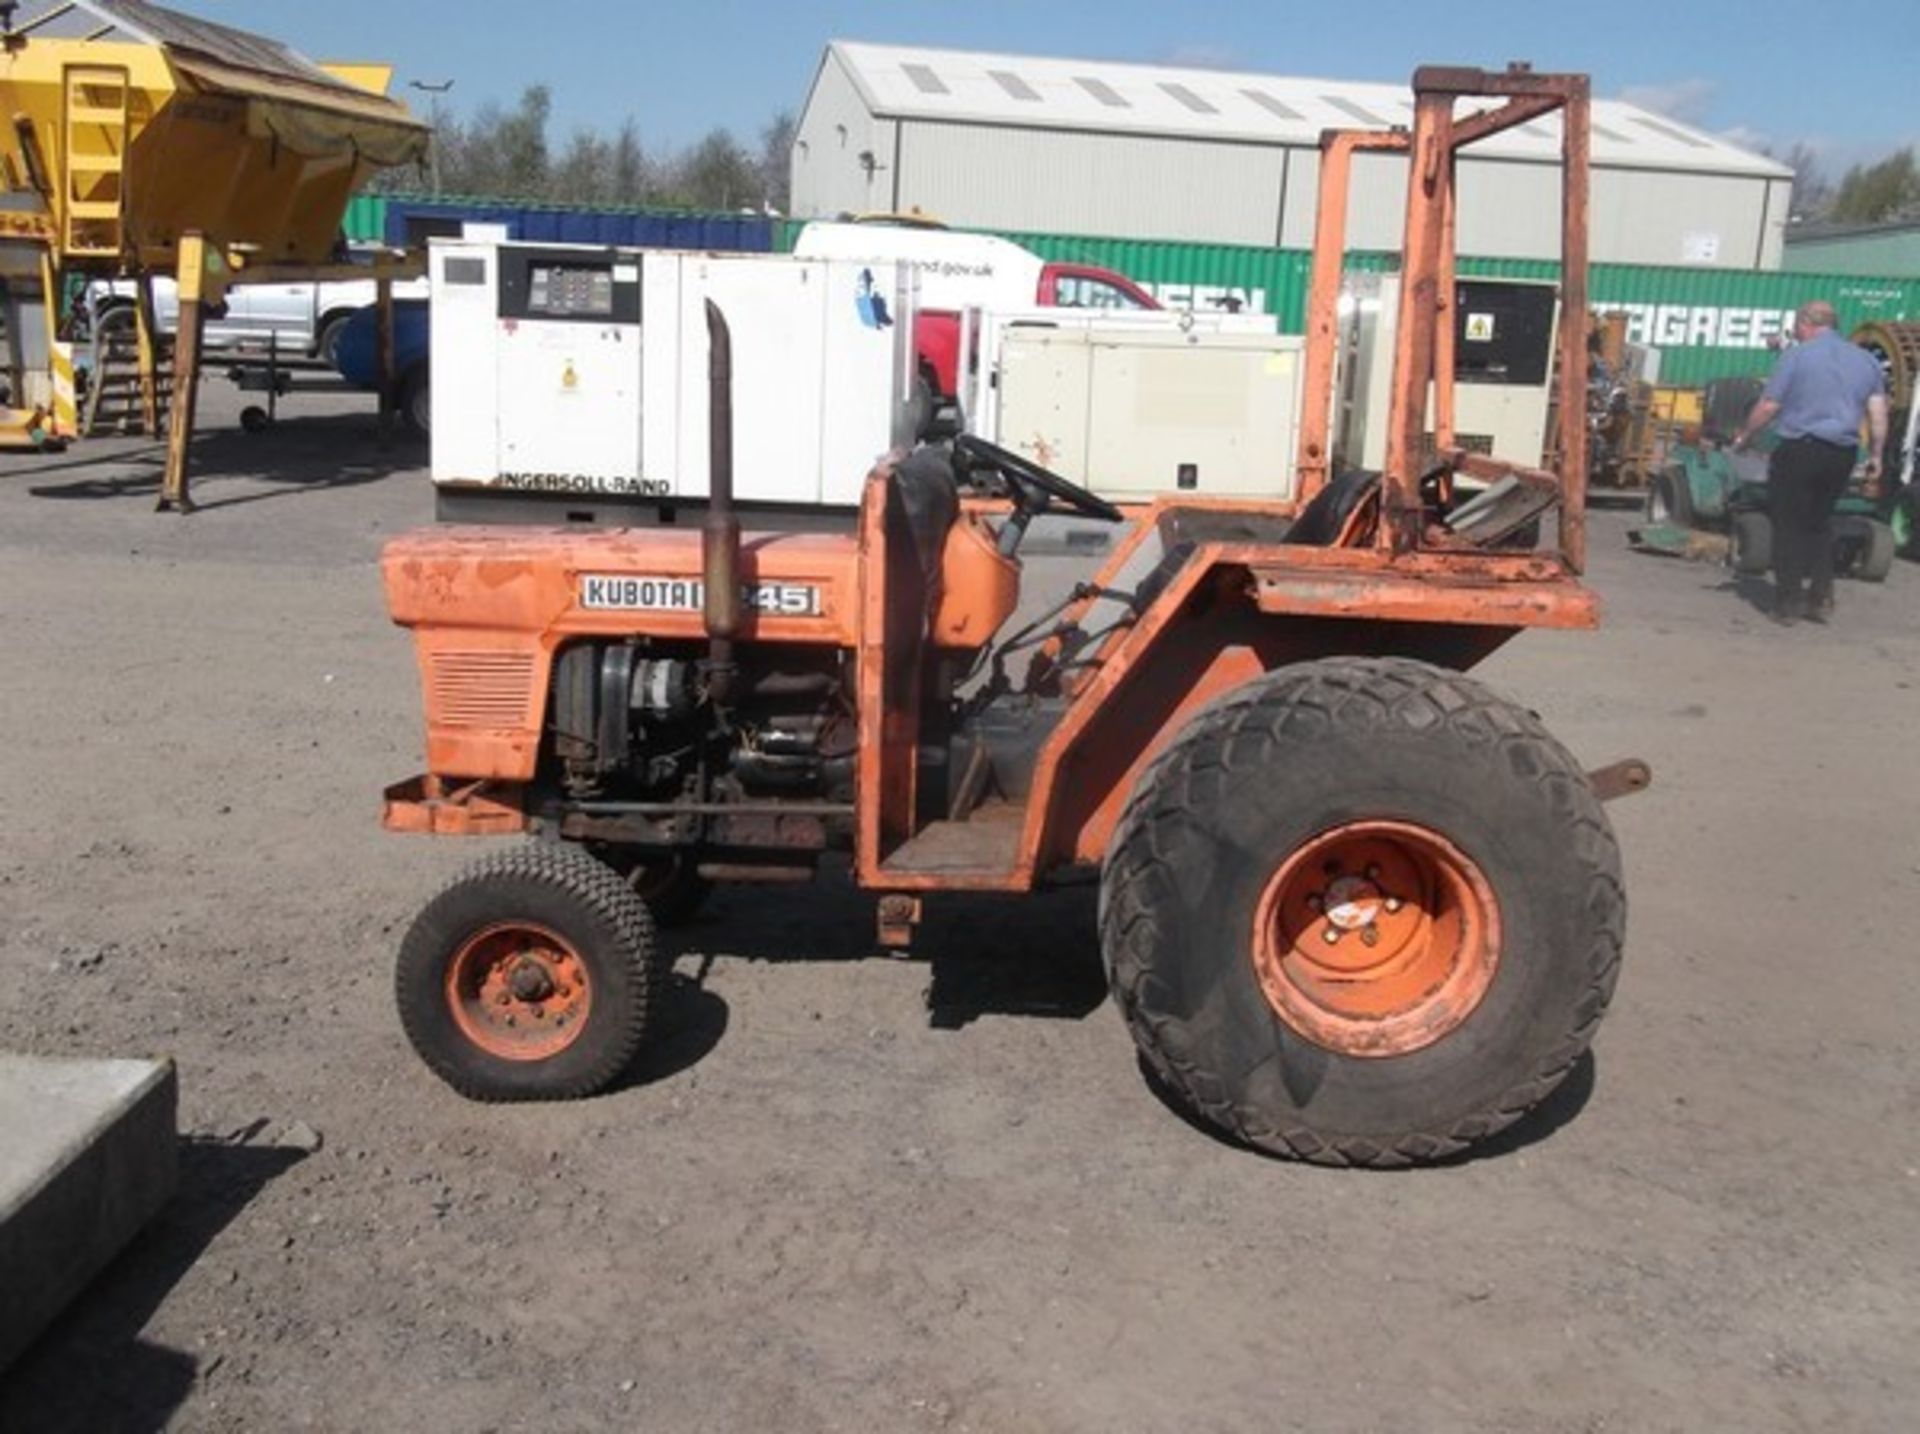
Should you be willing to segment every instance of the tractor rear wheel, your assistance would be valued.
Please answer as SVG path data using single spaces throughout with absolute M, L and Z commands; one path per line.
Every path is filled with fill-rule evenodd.
M 403 941 L 396 974 L 397 1003 L 408 1038 L 427 1065 L 464 1096 L 490 1101 L 578 1098 L 600 1091 L 624 1070 L 645 1039 L 667 971 L 646 906 L 617 872 L 575 847 L 538 844 L 486 857 L 466 870 L 422 911 Z
M 1772 527 L 1769 513 L 1756 509 L 1736 510 L 1731 516 L 1730 529 L 1729 563 L 1736 572 L 1745 575 L 1763 575 L 1770 571 L 1772 564 Z
M 1392 1167 L 1451 1155 L 1511 1124 L 1558 1086 L 1590 1043 L 1617 978 L 1626 915 L 1618 853 L 1609 824 L 1580 766 L 1531 714 L 1464 676 L 1410 660 L 1365 658 L 1305 662 L 1249 684 L 1196 717 L 1139 780 L 1109 850 L 1101 888 L 1100 928 L 1113 991 L 1146 1062 L 1172 1093 L 1205 1120 L 1259 1149 L 1325 1164 Z

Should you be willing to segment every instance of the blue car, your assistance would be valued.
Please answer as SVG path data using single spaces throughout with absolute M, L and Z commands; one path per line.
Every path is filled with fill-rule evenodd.
M 429 302 L 422 299 L 395 299 L 392 304 L 394 323 L 394 371 L 398 381 L 398 408 L 404 422 L 414 431 L 425 435 L 430 429 Z M 369 305 L 354 312 L 339 333 L 334 352 L 336 369 L 350 384 L 370 390 L 377 389 L 377 306 Z

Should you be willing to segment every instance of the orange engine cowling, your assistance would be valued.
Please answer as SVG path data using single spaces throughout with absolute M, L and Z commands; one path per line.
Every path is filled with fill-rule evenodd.
M 556 652 L 571 641 L 646 638 L 699 644 L 704 641 L 701 534 L 697 527 L 583 531 L 496 527 L 430 529 L 389 542 L 381 559 L 390 616 L 414 633 L 426 705 L 428 771 L 441 777 L 524 782 L 536 771 Z M 748 532 L 741 541 L 743 618 L 737 640 L 742 648 L 787 645 L 853 652 L 858 647 L 862 559 L 853 534 Z M 974 649 L 988 641 L 1017 604 L 1020 567 L 995 549 L 991 531 L 977 515 L 966 514 L 953 525 L 942 551 L 941 578 L 927 630 L 934 645 Z
M 598 637 L 703 640 L 701 534 L 695 528 L 580 532 L 491 527 L 424 531 L 389 542 L 382 559 L 390 616 L 415 634 L 425 699 L 429 771 L 444 776 L 526 781 L 535 773 L 554 651 L 571 640 Z M 809 534 L 748 534 L 742 542 L 742 579 L 747 597 L 740 641 L 853 648 L 858 614 L 858 555 L 852 536 Z

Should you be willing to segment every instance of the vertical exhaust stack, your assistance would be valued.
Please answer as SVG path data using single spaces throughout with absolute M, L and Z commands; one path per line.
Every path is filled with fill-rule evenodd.
M 709 370 L 709 501 L 702 532 L 704 619 L 710 646 L 706 687 L 711 701 L 722 707 L 730 700 L 737 673 L 732 647 L 741 622 L 740 529 L 733 505 L 733 463 L 730 330 L 721 309 L 710 299 L 704 303 L 710 343 Z

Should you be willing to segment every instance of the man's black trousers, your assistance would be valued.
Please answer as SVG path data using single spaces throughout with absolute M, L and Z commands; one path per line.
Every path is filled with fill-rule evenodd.
M 1832 514 L 1849 481 L 1857 453 L 1855 444 L 1837 445 L 1811 436 L 1785 440 L 1773 452 L 1769 467 L 1769 505 L 1773 530 L 1773 557 L 1777 602 L 1797 606 L 1805 595 L 1817 604 L 1831 600 L 1833 584 Z

